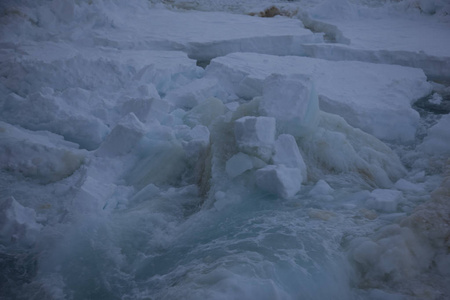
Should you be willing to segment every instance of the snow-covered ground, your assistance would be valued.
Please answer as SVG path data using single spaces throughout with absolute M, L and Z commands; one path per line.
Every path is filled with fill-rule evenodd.
M 156 1 L 7 0 L 0 2 L 0 299 L 446 299 L 450 297 L 450 1 L 444 0 L 310 0 L 290 1 L 186 0 Z

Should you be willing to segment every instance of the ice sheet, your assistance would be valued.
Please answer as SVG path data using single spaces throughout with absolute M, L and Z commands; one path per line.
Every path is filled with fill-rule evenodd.
M 242 53 L 237 53 L 214 59 L 207 69 L 207 76 L 220 78 L 229 91 L 245 99 L 250 99 L 263 93 L 264 80 L 274 73 L 286 75 L 299 74 L 313 79 L 316 91 L 319 97 L 320 108 L 325 111 L 343 116 L 350 124 L 357 127 L 382 139 L 394 141 L 410 142 L 414 140 L 416 129 L 418 125 L 419 115 L 411 106 L 414 101 L 430 93 L 432 87 L 426 82 L 426 78 L 421 70 L 397 66 L 365 63 L 361 62 L 334 62 L 318 59 L 291 56 L 283 57 Z

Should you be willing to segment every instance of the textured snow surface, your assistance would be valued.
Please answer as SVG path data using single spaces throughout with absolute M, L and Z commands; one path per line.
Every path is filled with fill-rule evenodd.
M 310 0 L 288 1 L 189 0 L 159 1 L 4 0 L 0 4 L 0 299 L 348 299 L 449 299 L 450 233 L 450 72 L 450 4 L 445 0 Z

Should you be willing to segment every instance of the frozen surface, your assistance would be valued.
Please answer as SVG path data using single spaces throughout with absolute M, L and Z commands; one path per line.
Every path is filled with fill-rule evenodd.
M 262 1 L 258 0 L 90 1 L 3 0 L 0 8 L 0 299 L 306 299 L 371 300 L 380 299 L 449 299 L 450 256 L 449 251 L 449 143 L 448 30 L 450 6 L 445 0 L 338 0 Z
M 325 29 L 336 28 L 338 32 L 337 39 L 338 44 L 309 45 L 305 51 L 310 55 L 331 60 L 357 60 L 381 63 L 397 64 L 407 66 L 422 68 L 428 76 L 441 79 L 450 77 L 449 69 L 450 59 L 450 38 L 448 14 L 450 7 L 446 1 L 403 1 L 387 3 L 386 7 L 366 7 L 362 3 L 346 1 L 324 1 L 307 12 L 308 20 L 311 24 L 326 24 Z M 410 16 L 398 12 L 403 8 L 411 11 Z M 375 6 L 379 5 L 381 1 L 371 1 Z
M 308 84 L 307 78 L 313 78 L 315 90 L 319 98 L 320 108 L 325 111 L 343 116 L 351 124 L 381 139 L 408 142 L 413 142 L 419 119 L 419 114 L 410 106 L 414 101 L 431 93 L 431 86 L 426 82 L 426 78 L 421 70 L 397 66 L 365 63 L 359 62 L 332 62 L 324 60 L 302 57 L 284 57 L 252 54 L 246 53 L 237 53 L 214 59 L 207 69 L 207 76 L 217 76 L 225 81 L 231 91 L 241 97 L 249 99 L 256 96 L 263 95 L 262 110 L 266 109 L 268 113 L 288 119 L 292 115 L 297 114 L 297 118 L 308 118 L 310 124 L 314 119 L 314 109 L 308 100 L 309 92 L 304 88 L 300 91 L 302 85 Z M 274 79 L 264 82 L 272 73 L 284 75 L 294 75 L 301 76 L 297 79 L 304 82 L 297 85 L 293 82 L 288 84 L 295 86 L 296 90 L 281 85 L 279 95 L 275 95 L 276 88 L 270 90 L 270 86 L 275 84 Z M 291 98 L 295 96 L 304 99 L 301 107 L 293 107 Z M 288 92 L 294 93 L 289 96 Z

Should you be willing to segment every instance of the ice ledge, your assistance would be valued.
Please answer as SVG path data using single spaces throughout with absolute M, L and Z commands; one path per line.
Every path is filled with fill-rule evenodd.
M 441 57 L 428 54 L 422 51 L 390 50 L 372 50 L 360 49 L 351 46 L 338 44 L 302 44 L 302 52 L 308 56 L 323 59 L 334 61 L 358 61 L 374 63 L 389 64 L 418 68 L 422 69 L 429 79 L 436 80 L 446 80 L 450 79 L 450 56 L 443 56 Z

